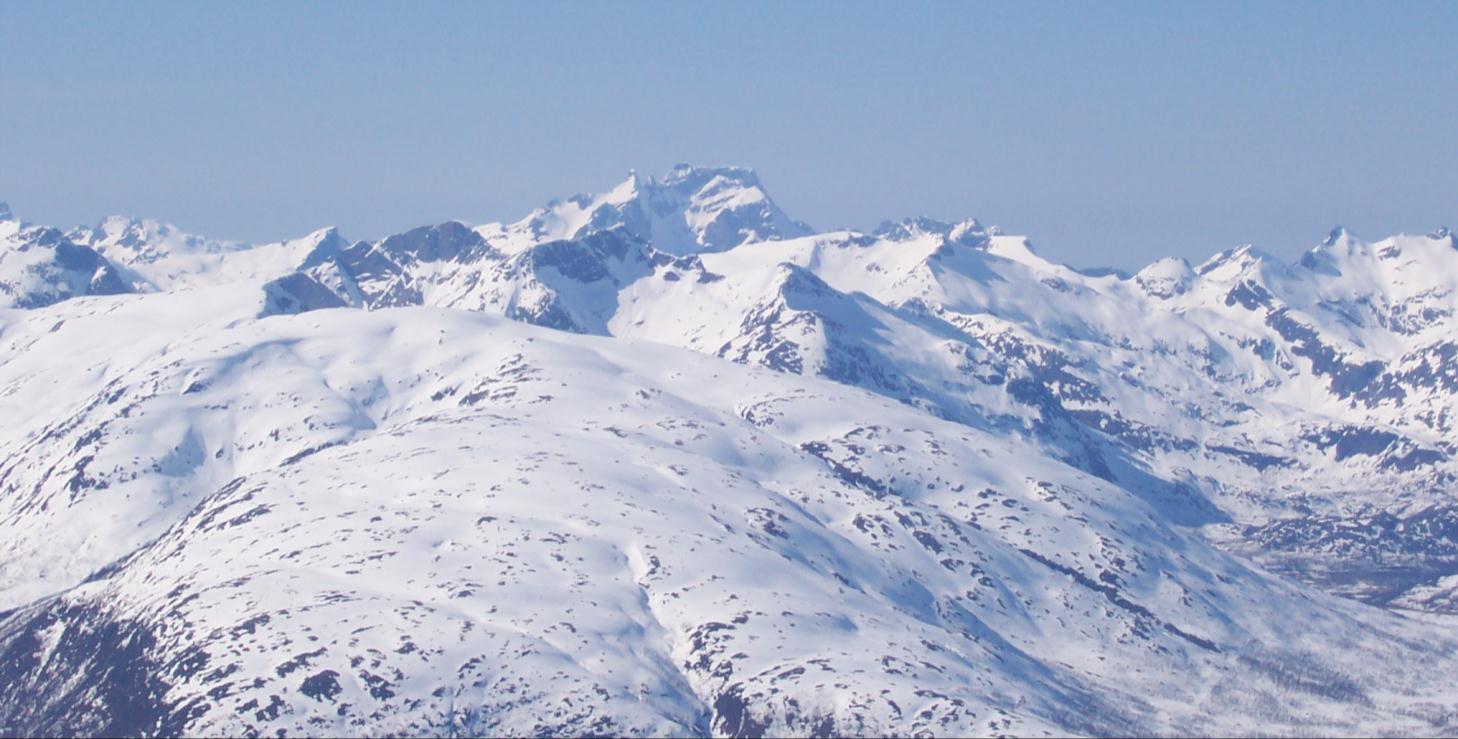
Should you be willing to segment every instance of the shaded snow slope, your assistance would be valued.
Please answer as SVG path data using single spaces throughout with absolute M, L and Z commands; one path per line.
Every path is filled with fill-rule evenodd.
M 641 343 L 576 337 L 477 314 L 416 308 L 365 313 L 343 309 L 254 319 L 242 295 L 196 292 L 198 321 L 163 357 L 139 348 L 95 373 L 31 374 L 7 387 L 70 382 L 97 388 L 91 405 L 39 414 L 35 435 L 69 451 L 66 484 L 7 492 L 7 538 L 51 514 L 50 540 L 79 529 L 72 587 L 17 608 L 0 627 L 6 685 L 0 716 L 21 733 L 379 733 L 1097 733 L 1443 731 L 1449 687 L 1425 679 L 1451 670 L 1453 642 L 1443 629 L 1298 589 L 1214 549 L 1125 490 L 1044 456 L 1036 446 L 937 419 L 870 392 Z M 124 333 L 177 299 L 147 295 L 118 302 L 70 301 L 52 332 L 27 317 L 5 329 L 34 352 Z M 8 458 L 51 462 L 32 447 Z
M 269 245 L 212 241 L 157 222 L 118 218 L 68 232 L 22 223 L 0 209 L 0 588 L 0 728 L 9 733 L 164 734 L 388 733 L 951 734 L 1453 733 L 1458 697 L 1430 676 L 1453 673 L 1451 623 L 1458 599 L 1458 449 L 1452 440 L 1458 403 L 1458 243 L 1447 230 L 1367 242 L 1340 228 L 1292 264 L 1242 246 L 1195 265 L 1169 258 L 1130 275 L 1049 263 L 1024 239 L 981 224 L 912 218 L 864 231 L 815 232 L 781 212 L 748 169 L 686 167 L 550 205 L 513 224 L 436 223 L 377 240 L 350 241 L 333 228 Z

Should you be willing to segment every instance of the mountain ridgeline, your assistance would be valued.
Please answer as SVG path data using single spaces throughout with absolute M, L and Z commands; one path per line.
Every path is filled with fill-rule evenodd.
M 343 734 L 1109 734 L 1458 733 L 1458 691 L 1432 675 L 1458 674 L 1458 240 L 1446 229 L 1367 242 L 1339 228 L 1291 264 L 1242 246 L 1195 265 L 1167 258 L 1130 275 L 1047 262 L 1024 239 L 978 223 L 911 218 L 872 230 L 819 232 L 783 213 L 748 169 L 679 166 L 662 178 L 631 177 L 606 193 L 557 200 L 513 223 L 428 225 L 374 241 L 350 241 L 333 228 L 267 245 L 209 240 L 154 221 L 115 217 L 70 232 L 21 222 L 0 204 L 0 663 L 0 735 Z

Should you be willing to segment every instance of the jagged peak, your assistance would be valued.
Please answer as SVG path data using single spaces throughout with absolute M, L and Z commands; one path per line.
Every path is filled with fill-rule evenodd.
M 1203 276 L 1223 267 L 1231 265 L 1238 265 L 1240 269 L 1269 264 L 1279 264 L 1279 260 L 1268 253 L 1249 244 L 1244 244 L 1239 246 L 1221 251 L 1208 259 L 1195 268 L 1196 274 Z
M 458 262 L 471 261 L 495 253 L 495 248 L 470 225 L 458 220 L 450 220 L 441 223 L 421 226 L 388 236 L 374 243 L 374 249 L 392 254 L 396 257 L 405 257 L 421 262 L 454 261 Z
M 1326 237 L 1321 242 L 1304 253 L 1298 262 L 1300 266 L 1308 270 L 1329 275 L 1338 275 L 1347 269 L 1351 260 L 1365 260 L 1374 256 L 1376 247 L 1361 240 L 1347 228 L 1339 225 L 1332 228 Z M 1390 245 L 1397 237 L 1387 240 Z
M 1332 228 L 1320 243 L 1308 250 L 1307 254 L 1334 254 L 1340 252 L 1355 253 L 1364 249 L 1366 245 L 1347 228 L 1337 225 Z M 1303 257 L 1303 263 L 1307 260 Z
M 192 235 L 184 234 L 172 224 L 158 220 L 117 214 L 112 214 L 100 220 L 94 230 L 102 234 L 117 235 L 131 233 L 149 237 L 163 238 L 175 234 L 179 234 L 185 237 Z
M 1439 226 L 1438 230 L 1434 230 L 1426 236 L 1433 241 L 1438 242 L 1444 242 L 1448 243 L 1449 248 L 1458 249 L 1458 233 L 1454 233 L 1448 226 Z
M 914 216 L 895 221 L 884 221 L 871 232 L 872 236 L 893 241 L 906 241 L 928 235 L 939 236 L 948 241 L 971 245 L 984 245 L 989 237 L 1001 233 L 996 229 L 987 229 L 976 218 L 967 218 L 956 223 L 952 223 L 924 216 Z
M 652 183 L 673 187 L 681 186 L 686 184 L 700 186 L 716 178 L 723 178 L 747 188 L 760 188 L 761 184 L 758 175 L 753 169 L 739 166 L 704 166 L 678 163 L 661 180 L 653 179 Z
M 699 166 L 680 163 L 662 177 L 644 177 L 635 169 L 630 169 L 626 178 L 608 190 L 598 193 L 579 193 L 565 199 L 556 198 L 548 202 L 545 207 L 535 210 L 528 219 L 570 204 L 587 211 L 604 205 L 624 205 L 638 199 L 673 192 L 687 196 L 704 189 L 717 181 L 744 190 L 754 190 L 763 195 L 762 186 L 757 175 L 752 169 L 735 166 Z
M 161 222 L 149 219 L 143 219 L 138 217 L 121 214 L 110 214 L 100 219 L 97 223 L 97 228 L 124 228 L 132 226 L 138 226 L 148 222 L 156 224 Z
M 1329 247 L 1337 245 L 1346 242 L 1352 242 L 1356 241 L 1356 237 L 1346 228 L 1340 225 L 1335 225 L 1329 232 L 1326 238 L 1322 241 L 1320 246 Z
M 579 194 L 568 200 L 584 208 L 594 202 L 605 203 L 623 203 L 640 196 L 666 190 L 676 190 L 686 192 L 702 189 L 717 180 L 745 189 L 753 189 L 763 191 L 760 179 L 753 169 L 736 166 L 703 166 L 680 163 L 662 177 L 652 176 L 645 178 L 635 169 L 630 169 L 626 178 L 609 190 L 599 195 Z M 548 205 L 560 205 L 560 200 Z
M 73 240 L 59 229 L 53 227 L 33 224 L 23 224 L 18 232 L 19 236 L 28 243 L 44 247 L 54 247 L 62 243 L 73 243 Z
M 114 214 L 101 219 L 95 226 L 73 228 L 67 235 L 75 241 L 93 246 L 105 252 L 114 252 L 127 263 L 139 259 L 149 261 L 170 253 L 220 253 L 250 248 L 252 244 L 245 242 L 218 240 L 188 233 L 170 223 L 154 219 Z
M 379 245 L 386 248 L 395 246 L 414 245 L 425 239 L 433 240 L 443 238 L 450 240 L 458 240 L 465 239 L 484 243 L 484 239 L 470 225 L 458 220 L 450 220 L 438 223 L 422 225 L 389 235 L 377 241 Z
M 726 250 L 747 242 L 800 237 L 814 232 L 808 225 L 790 219 L 767 195 L 752 169 L 728 166 L 710 167 L 679 165 L 662 178 L 643 179 L 634 169 L 627 178 L 609 191 L 596 195 L 579 195 L 565 201 L 555 200 L 505 228 L 500 239 L 507 250 L 515 252 L 539 242 L 580 237 L 588 233 L 623 225 L 661 251 L 676 254 Z
M 291 243 L 302 243 L 308 250 L 299 268 L 306 269 L 334 258 L 350 245 L 335 226 L 329 226 L 317 230 Z
M 951 223 L 924 216 L 913 216 L 903 218 L 897 221 L 885 220 L 871 231 L 871 235 L 894 240 L 903 240 L 925 234 L 933 234 L 944 235 L 950 232 L 953 227 Z
M 625 179 L 606 192 L 600 195 L 581 193 L 570 199 L 573 204 L 584 209 L 603 204 L 619 205 L 624 204 L 639 198 L 643 194 L 646 184 L 635 169 L 631 169 Z
M 322 243 L 328 241 L 333 241 L 344 240 L 337 226 L 330 225 L 316 230 L 305 236 L 305 239 L 318 243 Z
M 283 243 L 297 245 L 301 244 L 316 247 L 331 245 L 345 245 L 349 243 L 344 237 L 336 226 L 331 225 L 310 232 L 301 237 L 287 240 Z
M 954 225 L 948 236 L 954 240 L 963 240 L 970 236 L 983 236 L 1000 234 L 1000 230 L 995 227 L 986 228 L 976 218 L 967 218 Z

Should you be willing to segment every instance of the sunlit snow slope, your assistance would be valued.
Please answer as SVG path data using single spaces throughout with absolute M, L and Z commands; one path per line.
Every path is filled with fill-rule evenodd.
M 207 240 L 155 222 L 116 218 L 65 233 L 0 214 L 0 734 L 1255 734 L 1458 734 L 1458 664 L 1458 507 L 1453 499 L 1457 248 L 1447 231 L 1366 243 L 1340 230 L 1290 266 L 1243 247 L 1196 266 L 1168 259 L 1128 277 L 1042 261 L 1024 240 L 978 224 L 911 219 L 866 232 L 818 233 L 780 212 L 748 169 L 679 167 L 662 180 L 635 176 L 603 196 L 576 196 L 509 225 L 438 224 L 375 241 L 350 242 L 333 229 L 265 246 Z

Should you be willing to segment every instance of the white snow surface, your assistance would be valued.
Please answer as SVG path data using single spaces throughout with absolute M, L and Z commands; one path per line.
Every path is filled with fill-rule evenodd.
M 748 169 L 680 167 L 662 179 L 634 177 L 607 193 L 555 203 L 510 226 L 447 223 L 353 244 L 332 229 L 264 246 L 211 241 L 156 222 L 117 218 L 66 233 L 0 218 L 0 685 L 0 732 L 108 734 L 1199 735 L 1203 734 L 1458 734 L 1458 691 L 1435 675 L 1458 674 L 1458 639 L 1449 627 L 1458 596 L 1458 507 L 1453 499 L 1458 246 L 1447 230 L 1364 242 L 1341 228 L 1292 265 L 1242 246 L 1197 265 L 1164 259 L 1128 277 L 1042 260 L 1026 240 L 977 223 L 910 219 L 873 230 L 816 233 L 782 213 Z

